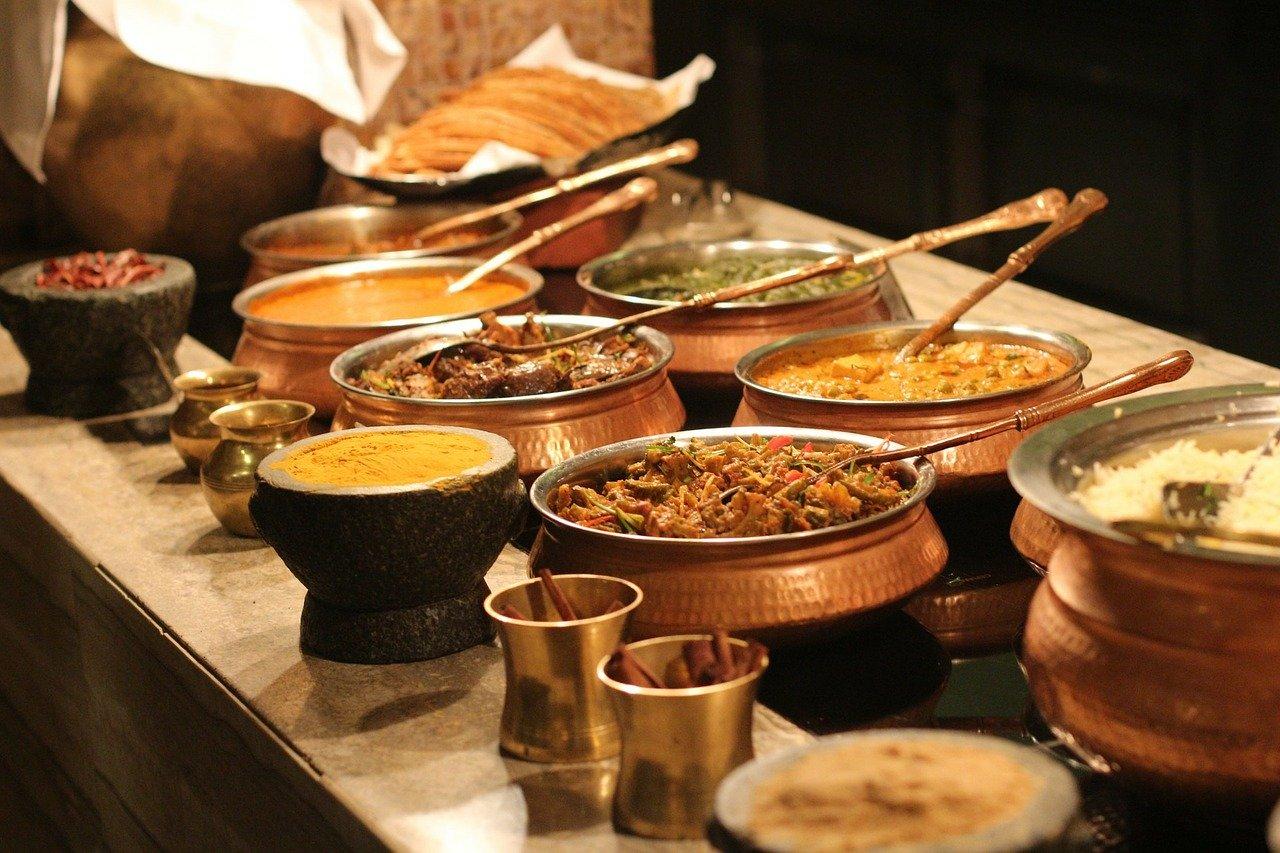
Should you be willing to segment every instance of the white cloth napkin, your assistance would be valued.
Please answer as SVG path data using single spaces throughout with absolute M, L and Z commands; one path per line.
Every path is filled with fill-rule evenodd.
M 405 63 L 405 50 L 370 0 L 73 0 L 88 17 L 141 58 L 153 64 L 192 75 L 281 88 L 300 94 L 338 117 L 362 124 L 376 112 Z M 26 170 L 43 182 L 41 165 L 44 143 L 56 104 L 66 33 L 67 0 L 0 0 L 0 135 Z

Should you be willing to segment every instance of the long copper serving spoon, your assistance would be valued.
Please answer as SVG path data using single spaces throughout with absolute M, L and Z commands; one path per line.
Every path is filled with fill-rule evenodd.
M 658 187 L 656 181 L 648 177 L 636 177 L 622 187 L 602 197 L 588 206 L 557 221 L 536 230 L 526 237 L 494 255 L 445 288 L 445 294 L 455 294 L 464 290 L 523 254 L 549 242 L 578 227 L 601 217 L 630 209 L 657 197 Z
M 477 340 L 444 338 L 415 359 L 424 364 L 446 351 L 469 345 L 478 345 L 503 354 L 526 354 L 585 341 L 665 314 L 708 307 L 717 303 L 735 300 L 820 276 L 837 273 L 918 251 L 926 251 L 977 235 L 1018 228 L 1053 220 L 1067 205 L 1065 193 L 1055 188 L 1048 188 L 1034 195 L 1005 205 L 982 216 L 951 225 L 918 233 L 890 244 L 853 254 L 831 255 L 809 264 L 759 279 L 730 286 L 659 306 L 627 317 L 605 326 L 546 342 L 521 345 L 504 344 Z
M 1101 191 L 1090 188 L 1079 191 L 1072 201 L 1048 227 L 1033 239 L 1011 253 L 1003 265 L 949 308 L 929 326 L 906 343 L 895 355 L 895 361 L 899 362 L 919 354 L 928 345 L 952 328 L 962 315 L 1000 286 L 1029 267 L 1042 253 L 1059 240 L 1075 231 L 1088 219 L 1106 207 L 1108 199 Z
M 577 175 L 559 179 L 552 185 L 523 194 L 507 200 L 441 220 L 424 227 L 412 235 L 416 241 L 423 242 L 453 230 L 484 221 L 508 212 L 518 210 L 562 196 L 605 181 L 660 167 L 687 163 L 698 157 L 699 145 L 694 139 L 684 139 Z
M 1185 350 L 1175 350 L 1157 359 L 1132 368 L 1105 381 L 1045 403 L 1017 410 L 1007 417 L 987 425 L 920 445 L 889 450 L 876 450 L 852 454 L 838 462 L 789 485 L 778 494 L 793 497 L 833 473 L 851 465 L 876 465 L 897 460 L 926 455 L 993 436 L 1011 430 L 1026 431 L 1058 417 L 1086 408 L 1095 404 L 1157 385 L 1174 381 L 1187 374 L 1194 362 L 1192 354 Z M 721 493 L 721 500 L 731 496 L 738 486 Z

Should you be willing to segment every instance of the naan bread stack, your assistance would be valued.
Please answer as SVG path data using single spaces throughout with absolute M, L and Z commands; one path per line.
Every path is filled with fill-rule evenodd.
M 669 113 L 660 92 L 650 87 L 635 89 L 616 87 L 553 68 L 504 68 L 492 70 L 420 117 L 416 122 L 390 136 L 389 149 L 374 171 L 380 174 L 436 175 L 458 171 L 484 143 L 496 140 L 545 158 L 579 157 L 605 143 L 657 123 Z

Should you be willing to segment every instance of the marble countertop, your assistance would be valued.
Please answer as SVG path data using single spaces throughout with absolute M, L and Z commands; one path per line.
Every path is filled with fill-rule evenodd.
M 78 422 L 31 416 L 20 408 L 25 366 L 7 335 L 0 334 L 0 476 L 148 613 L 209 677 L 219 681 L 323 782 L 322 786 L 391 848 L 628 850 L 650 847 L 650 843 L 613 834 L 604 792 L 612 764 L 549 767 L 507 759 L 498 754 L 497 738 L 503 679 L 500 651 L 485 645 L 441 660 L 391 666 L 358 666 L 305 658 L 298 652 L 298 617 L 304 591 L 268 546 L 223 533 L 208 513 L 197 486 L 164 440 L 147 439 L 143 420 Z M 1280 379 L 1280 371 L 1012 282 L 972 312 L 977 320 L 1049 325 L 1073 333 L 1094 348 L 1089 378 L 1098 379 L 1179 346 L 1192 350 L 1199 364 L 1177 387 Z M 930 316 L 982 277 L 978 271 L 928 254 L 894 260 L 893 269 L 917 316 Z M 761 223 L 756 233 L 769 236 L 839 237 L 866 245 L 882 242 L 871 235 L 764 201 L 744 199 L 748 213 Z M 757 750 L 765 752 L 804 740 L 809 736 L 768 710 L 757 709 Z M 515 582 L 523 573 L 524 555 L 509 546 L 487 577 L 495 589 Z M 219 357 L 188 339 L 178 353 L 184 369 L 214 364 Z

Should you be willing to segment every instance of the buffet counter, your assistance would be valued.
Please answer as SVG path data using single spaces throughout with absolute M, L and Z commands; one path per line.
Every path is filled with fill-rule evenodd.
M 223 533 L 167 441 L 165 409 L 88 422 L 31 416 L 21 406 L 25 366 L 6 335 L 0 342 L 0 573 L 6 593 L 0 604 L 0 796 L 10 787 L 74 846 L 104 842 L 111 847 L 301 847 L 305 845 L 448 849 L 634 849 L 649 843 L 615 835 L 608 820 L 612 764 L 540 765 L 504 758 L 497 748 L 503 681 L 501 652 L 492 644 L 415 665 L 355 666 L 301 656 L 298 647 L 298 618 L 304 590 L 266 544 Z M 1280 380 L 1279 371 L 1013 282 L 972 311 L 972 320 L 1050 323 L 1089 342 L 1094 354 L 1086 382 L 1181 346 L 1195 353 L 1197 367 L 1178 387 Z M 982 273 L 930 255 L 913 255 L 891 263 L 916 316 L 931 317 L 980 280 Z M 880 244 L 880 239 L 776 204 L 748 198 L 741 202 L 762 235 Z M 810 736 L 769 709 L 756 707 L 756 747 L 761 755 Z M 509 545 L 487 577 L 491 588 L 507 586 L 523 576 L 526 555 Z M 183 370 L 216 364 L 218 357 L 188 338 L 177 353 Z

